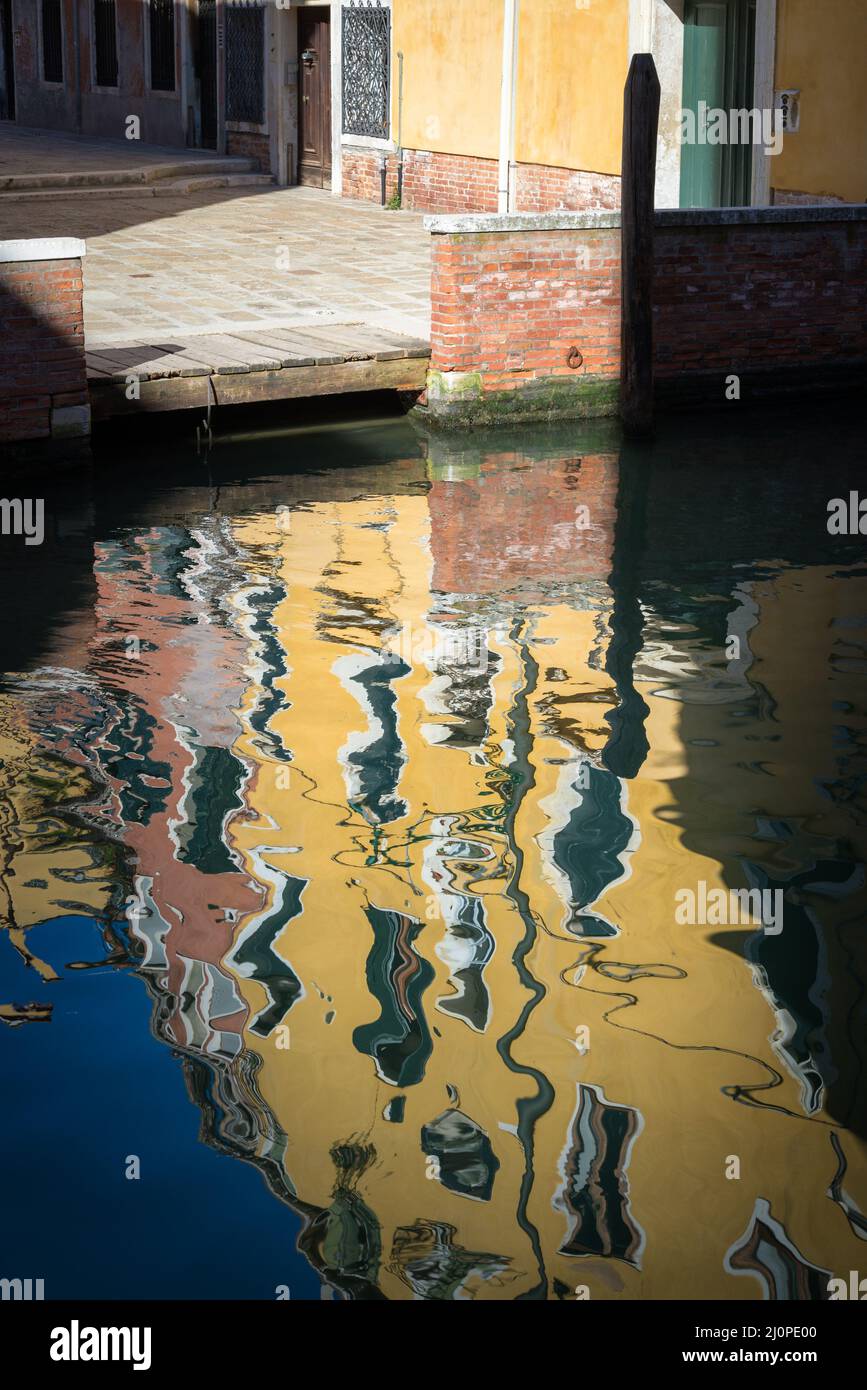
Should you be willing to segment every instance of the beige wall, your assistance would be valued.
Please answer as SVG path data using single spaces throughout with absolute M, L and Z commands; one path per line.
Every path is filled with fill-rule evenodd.
M 775 89 L 795 88 L 801 91 L 801 117 L 800 132 L 787 137 L 782 154 L 771 162 L 771 186 L 781 190 L 836 196 L 850 202 L 867 201 L 867 85 L 864 80 L 867 45 L 867 4 L 862 0 L 779 0 L 775 78 Z
M 613 174 L 620 172 L 622 99 L 630 52 L 638 46 L 639 33 L 648 28 L 663 84 L 659 205 L 676 205 L 679 161 L 676 141 L 681 94 L 682 0 L 527 0 L 520 0 L 515 156 L 518 161 Z M 863 81 L 863 56 L 867 49 L 867 5 L 864 0 L 778 0 L 775 88 L 801 89 L 801 132 L 788 138 L 783 153 L 771 162 L 771 187 L 783 190 L 835 196 L 850 202 L 867 200 L 867 85 Z M 403 144 L 409 148 L 494 158 L 498 156 L 502 49 L 503 0 L 393 0 L 394 51 L 402 50 L 405 58 Z M 394 80 L 393 131 L 397 134 L 397 84 Z
M 573 0 L 522 0 L 519 41 L 519 74 L 516 127 L 516 157 L 519 162 L 536 163 L 619 175 L 621 158 L 623 89 L 628 69 L 628 6 L 625 0 L 591 0 L 581 9 Z
M 435 0 L 393 0 L 393 52 L 404 51 L 404 86 L 403 145 L 408 148 L 494 158 L 498 157 L 503 0 Z M 393 92 L 393 133 L 397 135 L 397 82 L 395 73 Z
M 587 8 L 579 8 L 574 0 L 520 0 L 516 128 L 516 160 L 605 173 L 619 173 L 620 161 L 622 92 L 628 66 L 628 0 L 588 0 Z M 437 0 L 393 0 L 394 51 L 402 50 L 405 57 L 403 139 L 405 147 L 493 158 L 498 156 L 502 60 L 503 0 Z M 394 128 L 397 132 L 397 85 L 394 81 Z

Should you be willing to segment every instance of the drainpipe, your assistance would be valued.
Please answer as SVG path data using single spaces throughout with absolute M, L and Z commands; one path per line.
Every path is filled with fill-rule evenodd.
M 515 99 L 517 64 L 517 28 L 519 0 L 504 0 L 503 42 L 498 173 L 498 213 L 503 214 L 510 210 L 511 166 L 514 154 L 515 112 Z
M 403 170 L 404 160 L 404 154 L 402 142 L 403 88 L 404 53 L 398 50 L 398 70 L 399 74 L 398 87 L 398 132 L 397 197 L 398 206 L 402 205 Z
M 74 0 L 73 11 L 73 62 L 75 75 L 76 91 L 75 95 L 76 107 L 75 117 L 77 134 L 81 134 L 83 125 L 81 56 L 80 45 L 80 23 L 79 0 Z

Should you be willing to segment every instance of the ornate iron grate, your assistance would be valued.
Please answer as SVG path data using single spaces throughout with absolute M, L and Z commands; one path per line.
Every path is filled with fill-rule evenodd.
M 350 5 L 344 5 L 342 12 L 343 128 L 345 134 L 387 139 L 389 135 L 390 89 L 390 9 L 379 0 L 354 0 Z
M 63 30 L 61 8 L 61 0 L 42 0 L 42 34 L 43 78 L 46 82 L 63 83 Z
M 264 118 L 264 0 L 234 0 L 225 10 L 226 76 L 226 117 L 230 121 L 262 125 Z

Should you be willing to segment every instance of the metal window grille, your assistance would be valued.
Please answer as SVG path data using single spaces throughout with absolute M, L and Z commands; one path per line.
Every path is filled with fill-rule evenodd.
M 116 87 L 118 83 L 118 66 L 116 20 L 116 0 L 94 0 L 94 36 L 96 85 L 102 87 Z
M 229 121 L 243 122 L 261 125 L 264 120 L 264 5 L 261 0 L 236 0 L 225 10 L 226 76 L 226 116 Z
M 63 83 L 63 32 L 61 6 L 62 0 L 42 0 L 42 35 L 43 77 L 46 82 Z
M 150 0 L 149 12 L 150 64 L 150 85 L 153 90 L 162 91 L 175 91 L 175 0 Z
M 390 9 L 378 0 L 358 0 L 342 9 L 343 133 L 348 134 L 386 139 L 389 135 L 390 88 Z

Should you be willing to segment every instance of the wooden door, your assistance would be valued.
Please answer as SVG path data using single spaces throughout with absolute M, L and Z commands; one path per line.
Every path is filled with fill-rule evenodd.
M 311 186 L 329 187 L 331 182 L 331 104 L 329 11 L 325 6 L 298 9 L 299 88 L 299 158 L 298 183 Z

